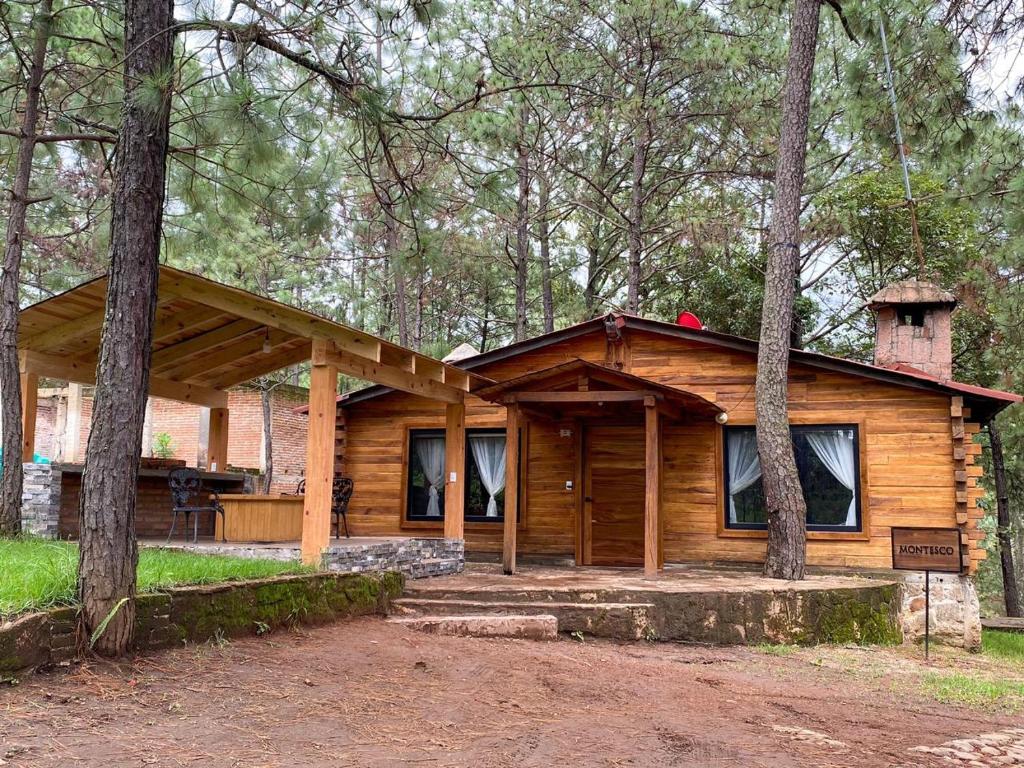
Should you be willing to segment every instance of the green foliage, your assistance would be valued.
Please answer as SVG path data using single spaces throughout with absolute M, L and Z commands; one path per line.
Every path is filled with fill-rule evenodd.
M 160 432 L 153 436 L 153 444 L 152 451 L 154 456 L 163 459 L 172 459 L 175 455 L 175 448 L 170 434 L 165 432 Z

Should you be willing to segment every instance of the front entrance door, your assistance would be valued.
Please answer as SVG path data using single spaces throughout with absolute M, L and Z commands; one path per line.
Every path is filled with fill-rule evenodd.
M 644 565 L 644 538 L 645 458 L 644 427 L 639 426 L 586 426 L 584 448 L 584 508 L 583 513 L 584 564 L 640 566 Z

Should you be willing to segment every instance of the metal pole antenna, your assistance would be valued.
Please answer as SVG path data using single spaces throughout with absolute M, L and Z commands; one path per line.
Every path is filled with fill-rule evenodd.
M 923 279 L 924 265 L 924 254 L 919 232 L 916 211 L 916 207 L 911 188 L 908 166 L 898 109 L 898 104 L 894 84 L 883 14 L 880 8 L 879 13 L 880 36 L 886 75 L 886 86 L 890 99 L 894 120 L 898 153 L 900 160 L 906 200 L 911 218 L 912 234 L 917 253 L 919 272 L 918 277 Z

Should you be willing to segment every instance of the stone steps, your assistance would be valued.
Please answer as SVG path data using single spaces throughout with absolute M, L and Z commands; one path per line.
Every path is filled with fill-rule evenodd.
M 394 601 L 393 606 L 399 613 L 411 618 L 415 616 L 485 616 L 498 617 L 551 615 L 556 619 L 558 633 L 580 633 L 596 637 L 639 640 L 651 637 L 654 626 L 654 605 L 650 603 L 531 601 L 486 599 L 425 598 L 418 596 L 405 596 Z
M 432 634 L 480 637 L 496 637 L 539 640 L 553 640 L 557 638 L 558 630 L 558 622 L 555 616 L 546 614 L 528 615 L 479 615 L 454 616 L 440 615 L 401 617 L 389 617 L 389 622 L 403 625 L 416 630 Z

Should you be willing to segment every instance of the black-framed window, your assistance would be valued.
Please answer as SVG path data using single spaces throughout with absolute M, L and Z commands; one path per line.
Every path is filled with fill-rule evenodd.
M 469 522 L 504 523 L 505 429 L 467 429 L 466 434 L 466 457 L 464 471 L 465 502 L 464 519 Z M 444 519 L 445 495 L 445 431 L 438 429 L 416 429 L 409 432 L 409 454 L 407 468 L 407 487 L 406 520 L 411 521 L 439 521 Z
M 861 531 L 863 526 L 860 487 L 860 459 L 858 426 L 853 424 L 791 425 L 794 452 L 807 509 L 807 529 L 821 531 Z M 724 429 L 725 523 L 727 528 L 757 530 L 766 528 L 766 505 L 753 427 L 730 427 Z

